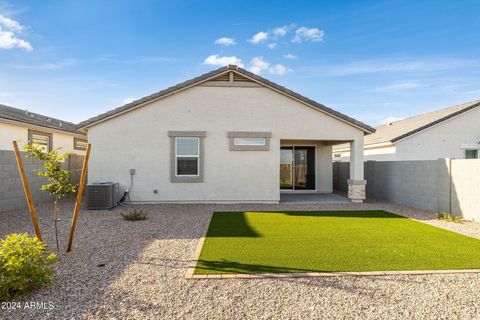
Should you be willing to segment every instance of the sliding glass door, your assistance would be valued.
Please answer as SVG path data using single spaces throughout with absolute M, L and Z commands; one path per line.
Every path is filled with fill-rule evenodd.
M 280 189 L 285 190 L 315 190 L 315 147 L 282 147 L 280 157 Z

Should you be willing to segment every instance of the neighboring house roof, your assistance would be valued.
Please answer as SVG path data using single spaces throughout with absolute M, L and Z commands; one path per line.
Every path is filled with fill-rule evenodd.
M 77 134 L 85 135 L 85 133 L 77 129 L 75 124 L 73 123 L 34 113 L 24 110 L 0 104 L 0 119 L 4 119 L 16 122 L 43 127 Z
M 254 81 L 279 91 L 284 94 L 299 100 L 306 104 L 332 116 L 340 119 L 350 124 L 360 128 L 367 134 L 375 132 L 375 129 L 359 121 L 345 115 L 297 93 L 246 70 L 233 65 L 230 65 L 204 74 L 184 82 L 168 88 L 125 105 L 84 121 L 78 124 L 77 128 L 87 128 L 99 122 L 104 121 L 112 117 L 117 116 L 123 113 L 146 103 L 163 97 L 180 90 L 189 88 L 194 85 L 210 80 L 215 77 L 232 71 L 253 80 Z
M 438 124 L 480 106 L 480 100 L 473 101 L 447 108 L 442 109 L 427 113 L 411 117 L 401 120 L 389 123 L 376 127 L 376 133 L 366 137 L 365 138 L 365 144 L 373 144 L 386 142 L 390 142 L 394 143 L 400 140 Z
M 381 125 L 376 127 L 376 132 L 365 137 L 364 142 L 365 145 L 370 145 L 384 143 L 394 143 L 400 140 L 427 129 L 433 126 L 457 116 L 475 108 L 480 107 L 480 100 L 477 100 L 465 103 L 423 114 L 411 117 L 397 121 Z M 333 147 L 337 150 L 350 147 L 347 143 Z

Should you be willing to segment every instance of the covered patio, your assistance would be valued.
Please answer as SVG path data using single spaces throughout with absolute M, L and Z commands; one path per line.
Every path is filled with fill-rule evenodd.
M 314 204 L 316 203 L 321 204 L 341 204 L 350 203 L 350 200 L 346 197 L 333 193 L 281 193 L 280 198 L 280 204 Z
M 354 140 L 306 139 L 280 139 L 280 203 L 341 203 L 352 202 L 361 203 L 365 198 L 365 186 L 363 162 L 363 137 Z M 348 186 L 348 198 L 333 193 L 333 169 L 332 146 L 346 142 L 351 147 Z

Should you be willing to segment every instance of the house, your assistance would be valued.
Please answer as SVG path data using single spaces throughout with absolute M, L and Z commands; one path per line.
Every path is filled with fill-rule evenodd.
M 436 160 L 440 158 L 480 158 L 480 99 L 451 107 L 389 123 L 376 127 L 376 132 L 365 137 L 364 152 L 364 160 L 390 161 L 413 160 Z M 349 161 L 350 149 L 349 145 L 345 144 L 333 147 L 334 160 L 343 161 Z
M 261 202 L 274 203 L 280 201 L 280 192 L 305 192 L 332 193 L 332 144 L 349 143 L 353 149 L 350 165 L 350 199 L 359 203 L 365 198 L 365 182 L 363 174 L 363 135 L 374 132 L 373 128 L 261 77 L 231 64 L 138 100 L 80 123 L 78 127 L 87 132 L 89 141 L 92 145 L 88 176 L 89 183 L 109 181 L 119 182 L 122 187 L 129 190 L 129 197 L 132 202 Z
M 86 134 L 75 127 L 75 124 L 42 115 L 0 104 L 0 150 L 13 150 L 12 141 L 18 141 L 20 149 L 23 150 L 23 145 L 29 141 L 35 142 L 45 147 L 46 151 L 54 148 L 61 148 L 60 151 L 73 151 L 78 154 L 83 155 L 86 148 L 87 140 Z

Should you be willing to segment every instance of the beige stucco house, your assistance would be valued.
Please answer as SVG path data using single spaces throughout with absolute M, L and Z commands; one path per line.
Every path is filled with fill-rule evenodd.
M 80 155 L 85 153 L 87 142 L 86 134 L 76 128 L 75 124 L 24 110 L 0 104 L 0 150 L 13 150 L 12 141 L 18 141 L 21 151 L 25 143 L 32 141 L 44 146 L 48 150 L 55 148 L 59 148 L 59 152 L 63 152 L 72 151 Z
M 349 198 L 360 203 L 365 197 L 365 182 L 363 172 L 363 136 L 374 132 L 373 128 L 234 65 L 213 71 L 80 123 L 78 127 L 87 132 L 92 148 L 88 174 L 89 183 L 109 181 L 119 182 L 122 187 L 129 190 L 129 199 L 134 202 L 261 202 L 274 203 L 279 201 L 281 192 L 332 193 L 332 144 L 349 143 L 353 150 L 350 165 Z
M 480 158 L 480 99 L 451 107 L 389 123 L 376 127 L 376 132 L 365 137 L 364 152 L 364 160 L 391 161 L 414 160 L 436 160 L 442 158 L 455 158 L 459 159 L 470 158 Z M 333 156 L 335 161 L 349 161 L 350 153 L 350 145 L 344 144 L 333 147 Z

